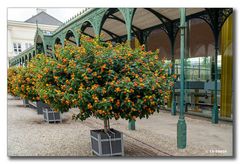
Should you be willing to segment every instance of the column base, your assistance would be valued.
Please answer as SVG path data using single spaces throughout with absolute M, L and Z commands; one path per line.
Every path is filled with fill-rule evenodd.
M 186 148 L 186 142 L 187 138 L 186 134 L 187 136 L 187 131 L 185 119 L 179 119 L 177 125 L 177 146 L 179 149 L 183 149 Z

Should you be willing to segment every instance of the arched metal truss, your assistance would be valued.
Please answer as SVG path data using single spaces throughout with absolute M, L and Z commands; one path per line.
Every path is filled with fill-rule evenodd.
M 80 31 L 85 34 L 91 37 L 95 37 L 101 33 L 101 31 L 105 33 L 111 37 L 107 41 L 120 42 L 127 40 L 130 40 L 132 36 L 136 36 L 140 43 L 141 44 L 145 44 L 149 35 L 153 30 L 157 29 L 161 29 L 166 32 L 170 40 L 173 49 L 176 36 L 179 29 L 179 17 L 175 15 L 178 13 L 178 9 L 167 9 L 145 8 L 140 9 L 147 11 L 154 17 L 158 19 L 160 23 L 155 25 L 149 25 L 149 27 L 143 29 L 143 28 L 137 26 L 133 23 L 134 19 L 142 19 L 140 18 L 136 18 L 136 11 L 139 9 L 133 8 L 96 8 L 92 9 L 88 9 L 84 14 L 80 15 L 74 17 L 65 24 L 52 33 L 48 34 L 44 33 L 41 29 L 37 28 L 37 30 L 34 41 L 34 45 L 9 61 L 10 66 L 19 65 L 27 60 L 20 60 L 23 56 L 27 55 L 29 60 L 29 51 L 32 55 L 34 50 L 38 54 L 37 47 L 37 38 L 41 37 L 42 40 L 44 53 L 48 54 L 53 56 L 54 50 L 54 46 L 57 40 L 61 42 L 64 46 L 64 40 L 70 30 L 75 37 L 75 41 L 79 46 L 80 42 Z M 186 17 L 187 21 L 194 18 L 199 18 L 204 20 L 211 28 L 214 34 L 215 40 L 217 42 L 221 28 L 228 16 L 232 15 L 233 9 L 231 8 L 207 8 L 203 9 L 187 9 L 187 13 L 189 12 Z M 127 32 L 123 35 L 120 35 L 114 32 L 110 29 L 104 28 L 104 23 L 108 20 L 113 20 L 122 23 L 126 29 Z M 85 32 L 86 28 L 92 28 L 93 32 L 91 36 L 86 30 Z M 120 18 L 119 15 L 123 15 Z M 112 28 L 116 28 L 113 25 Z M 174 52 L 171 53 L 174 55 Z M 34 54 L 32 57 L 36 55 Z

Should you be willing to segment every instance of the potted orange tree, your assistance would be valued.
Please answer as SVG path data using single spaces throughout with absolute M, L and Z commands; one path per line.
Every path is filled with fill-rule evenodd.
M 60 46 L 56 45 L 55 49 L 55 53 L 56 57 L 55 58 L 51 58 L 47 56 L 42 54 L 36 55 L 36 57 L 31 61 L 34 66 L 33 70 L 35 77 L 37 80 L 36 85 L 37 91 L 43 102 L 47 104 L 49 108 L 44 110 L 44 119 L 49 122 L 54 121 L 61 121 L 61 113 L 66 112 L 77 103 L 77 97 L 76 93 L 77 89 L 78 81 L 75 81 L 73 71 L 78 70 L 75 68 L 74 59 L 81 54 L 79 48 L 79 47 L 68 44 L 63 48 Z
M 43 99 L 40 96 L 37 91 L 37 81 L 39 80 L 38 77 L 35 76 L 35 71 L 34 71 L 36 67 L 34 62 L 35 60 L 35 58 L 33 58 L 27 65 L 28 76 L 26 80 L 28 79 L 28 84 L 31 88 L 29 95 L 29 100 L 36 103 L 35 106 L 36 110 L 37 108 L 37 113 L 39 114 L 43 114 L 43 108 L 48 108 L 48 105 L 42 102 Z
M 54 61 L 55 60 L 43 54 L 37 54 L 31 61 L 28 66 L 30 66 L 29 67 L 33 73 L 33 77 L 36 81 L 35 84 L 36 93 L 37 92 L 39 96 L 39 101 L 37 101 L 37 106 L 39 110 L 43 113 L 44 120 L 48 122 L 61 122 L 61 117 L 60 112 L 52 110 L 51 106 L 47 93 L 51 93 L 49 92 L 51 91 L 49 86 L 48 81 L 52 76 L 51 72 L 49 72 L 49 68 L 51 68 L 52 71 L 53 69 L 49 66 L 49 62 L 52 61 Z
M 42 114 L 42 112 L 41 108 L 44 104 L 40 102 L 40 97 L 37 93 L 36 88 L 36 79 L 34 75 L 33 69 L 35 66 L 29 62 L 26 68 L 21 66 L 19 67 L 12 67 L 8 68 L 8 93 L 14 96 L 18 96 L 23 99 L 23 102 L 24 106 L 29 106 L 29 100 L 33 102 L 36 102 L 37 113 L 40 114 Z
M 122 133 L 114 129 L 110 128 L 109 120 L 115 118 L 116 120 L 120 118 L 128 120 L 134 120 L 137 118 L 147 118 L 162 107 L 165 101 L 169 98 L 174 79 L 173 76 L 168 74 L 167 71 L 171 65 L 165 63 L 164 60 L 159 60 L 159 56 L 158 52 L 145 52 L 143 47 L 139 47 L 133 50 L 126 44 L 119 44 L 113 47 L 110 42 L 104 43 L 100 42 L 99 39 L 92 39 L 83 35 L 81 38 L 81 46 L 78 48 L 80 55 L 75 55 L 75 59 L 70 61 L 73 66 L 67 68 L 67 72 L 71 74 L 71 77 L 75 79 L 69 83 L 66 95 L 67 94 L 72 94 L 74 101 L 77 95 L 77 102 L 76 104 L 80 110 L 79 114 L 72 116 L 76 119 L 84 120 L 92 116 L 103 120 L 104 124 L 104 129 L 91 130 L 91 134 L 92 152 L 100 156 L 124 155 Z M 72 56 L 70 50 L 66 58 L 67 62 Z M 71 92 L 77 89 L 77 91 Z
M 92 116 L 103 120 L 104 125 L 103 129 L 91 130 L 92 152 L 101 156 L 124 155 L 123 144 L 123 137 L 122 133 L 114 129 L 110 128 L 110 119 L 119 119 L 134 120 L 137 118 L 147 118 L 155 112 L 158 112 L 161 107 L 169 97 L 173 83 L 173 76 L 169 75 L 167 71 L 170 65 L 165 63 L 164 60 L 159 60 L 158 52 L 145 52 L 143 47 L 139 47 L 133 50 L 126 44 L 117 44 L 114 48 L 110 42 L 104 43 L 100 42 L 99 38 L 93 39 L 86 36 L 81 36 L 81 46 L 67 45 L 64 47 L 57 47 L 55 52 L 56 58 L 50 58 L 43 55 L 37 55 L 33 61 L 35 68 L 33 68 L 35 78 L 38 79 L 36 83 L 36 90 L 39 95 L 54 111 L 61 112 L 65 112 L 74 106 L 80 108 L 79 113 L 73 116 L 74 119 L 84 120 Z

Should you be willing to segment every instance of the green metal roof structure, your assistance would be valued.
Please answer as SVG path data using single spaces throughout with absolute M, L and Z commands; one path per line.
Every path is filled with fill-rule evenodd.
M 35 54 L 42 53 L 52 56 L 54 56 L 54 46 L 56 43 L 64 45 L 66 39 L 78 45 L 80 44 L 80 32 L 92 37 L 103 34 L 104 41 L 122 42 L 127 40 L 131 40 L 131 36 L 136 36 L 141 45 L 145 43 L 152 30 L 159 29 L 165 31 L 169 38 L 172 46 L 174 44 L 176 36 L 179 29 L 179 9 L 175 8 L 86 8 L 84 11 L 74 16 L 53 32 L 43 31 L 37 27 L 37 29 L 34 40 L 34 45 L 9 61 L 9 66 L 21 65 L 31 59 Z M 186 8 L 186 19 L 187 21 L 194 18 L 199 18 L 204 20 L 211 28 L 214 35 L 215 41 L 219 39 L 219 33 L 224 22 L 228 16 L 232 14 L 233 9 L 229 8 Z M 172 52 L 173 56 L 174 58 L 174 52 Z

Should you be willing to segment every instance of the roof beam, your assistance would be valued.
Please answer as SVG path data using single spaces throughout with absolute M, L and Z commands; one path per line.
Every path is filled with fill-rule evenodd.
M 66 40 L 72 43 L 76 44 L 76 42 L 68 39 Z
M 107 17 L 111 19 L 117 20 L 125 24 L 125 21 L 114 15 L 110 14 L 111 15 L 108 15 L 112 17 Z M 137 30 L 137 31 L 141 31 L 141 29 L 133 25 L 131 26 Z
M 166 22 L 167 21 L 167 22 L 171 22 L 172 20 L 166 17 L 167 17 L 152 9 L 152 8 L 144 8 L 146 10 L 152 13 L 152 14 L 154 14 L 155 16 L 158 17 L 158 19 L 160 19 L 161 20 L 161 22 Z M 165 21 L 164 21 L 165 20 Z
M 120 38 L 115 38 L 107 40 L 106 39 L 106 43 L 108 41 L 115 41 L 119 40 L 123 41 L 123 39 L 127 39 L 127 35 L 123 35 L 123 36 L 118 37 Z
M 95 38 L 89 34 L 88 34 L 84 32 L 81 33 L 85 35 L 86 35 L 92 38 Z
M 158 29 L 162 29 L 164 25 L 163 24 L 160 24 L 150 27 L 147 28 L 142 31 L 152 31 Z
M 108 34 L 113 38 L 116 37 L 120 37 L 120 36 L 110 31 L 103 28 L 101 29 L 106 32 Z
M 196 18 L 201 18 L 199 17 L 207 14 L 207 12 L 208 11 L 204 10 L 203 11 L 196 13 L 186 16 L 186 17 L 187 22 L 188 20 Z M 181 19 L 179 18 L 177 19 L 175 19 L 179 21 Z
M 108 34 L 109 34 L 113 39 L 115 35 L 115 37 L 120 37 L 118 35 L 114 33 L 103 28 L 101 29 L 106 32 Z M 93 28 L 91 24 L 90 23 L 86 25 L 85 26 L 83 31 L 88 27 Z

